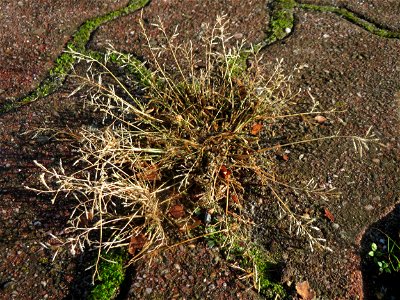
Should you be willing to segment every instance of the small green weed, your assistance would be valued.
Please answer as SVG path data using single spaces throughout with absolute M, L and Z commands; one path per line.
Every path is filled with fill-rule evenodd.
M 400 272 L 400 248 L 398 244 L 390 237 L 386 234 L 387 240 L 387 246 L 383 247 L 379 247 L 376 243 L 371 243 L 371 250 L 368 254 L 374 261 L 379 268 L 379 273 L 383 273 Z
M 209 247 L 219 247 L 226 260 L 238 269 L 247 274 L 240 278 L 251 278 L 251 283 L 257 291 L 267 299 L 283 299 L 287 296 L 285 289 L 279 282 L 279 272 L 278 263 L 269 257 L 265 251 L 255 244 L 249 241 L 237 239 L 233 241 L 228 241 L 228 236 L 222 232 L 217 230 L 214 226 L 209 226 L 205 228 L 206 233 L 211 233 L 215 232 L 215 234 L 210 234 L 204 237 Z

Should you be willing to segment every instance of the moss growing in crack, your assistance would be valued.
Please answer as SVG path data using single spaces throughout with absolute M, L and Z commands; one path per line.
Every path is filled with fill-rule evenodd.
M 293 0 L 277 0 L 272 3 L 272 12 L 268 31 L 267 32 L 267 37 L 265 40 L 265 45 L 268 45 L 278 40 L 285 38 L 291 31 L 293 27 L 294 20 L 293 11 L 296 6 L 297 6 L 297 2 Z
M 144 88 L 149 86 L 152 75 L 151 71 L 146 68 L 144 63 L 132 55 L 128 53 L 119 52 L 113 49 L 111 49 L 105 53 L 97 51 L 87 50 L 84 54 L 98 61 L 106 64 L 109 62 L 119 67 L 123 68 L 126 75 L 133 75 L 136 79 Z
M 89 40 L 92 33 L 100 26 L 105 23 L 115 19 L 133 12 L 140 8 L 144 7 L 150 0 L 133 0 L 135 1 L 130 1 L 128 5 L 124 7 L 101 16 L 93 18 L 83 23 L 76 32 L 73 36 L 71 43 L 70 42 L 69 47 L 76 51 L 83 52 Z
M 359 26 L 371 33 L 381 37 L 388 38 L 400 38 L 400 32 L 396 32 L 385 29 L 378 25 L 363 19 L 352 12 L 344 8 L 340 8 L 331 6 L 323 6 L 308 4 L 300 4 L 299 6 L 300 8 L 322 12 L 329 12 L 334 13 L 340 16 L 354 24 Z
M 103 260 L 99 263 L 98 268 L 99 273 L 96 280 L 95 285 L 88 298 L 90 300 L 106 300 L 113 299 L 116 297 L 120 287 L 125 277 L 124 263 L 127 261 L 127 254 L 121 250 L 113 250 L 107 253 L 102 253 Z
M 75 61 L 74 57 L 69 53 L 63 53 L 56 59 L 55 64 L 55 65 L 49 72 L 51 77 L 61 77 L 59 78 L 65 77 L 66 74 L 70 72 Z
M 250 251 L 250 255 L 254 265 L 256 276 L 255 280 L 256 286 L 261 294 L 268 299 L 283 299 L 287 296 L 286 292 L 284 288 L 281 284 L 277 283 L 276 274 L 278 269 L 278 264 L 271 260 L 265 253 L 265 252 L 258 248 L 255 248 Z
M 126 71 L 130 73 L 136 77 L 143 86 L 149 86 L 152 74 L 144 65 L 141 61 L 129 54 L 119 52 L 118 54 L 114 53 L 110 54 L 110 61 L 120 66 L 124 66 Z
M 278 263 L 276 263 L 274 259 L 268 256 L 266 252 L 257 244 L 249 242 L 243 242 L 244 238 L 233 241 L 228 241 L 226 234 L 217 230 L 212 226 L 205 227 L 205 231 L 208 235 L 204 237 L 208 246 L 213 248 L 218 247 L 227 261 L 239 266 L 250 274 L 252 274 L 253 285 L 258 292 L 267 299 L 284 299 L 288 296 L 284 287 L 279 283 L 281 270 Z M 216 234 L 209 234 L 214 232 Z

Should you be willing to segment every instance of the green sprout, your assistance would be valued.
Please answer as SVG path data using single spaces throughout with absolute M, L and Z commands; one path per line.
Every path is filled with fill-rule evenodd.
M 398 244 L 391 238 L 386 234 L 387 240 L 387 248 L 381 248 L 375 243 L 371 243 L 371 251 L 369 251 L 368 255 L 373 258 L 374 262 L 379 268 L 379 274 L 383 273 L 400 272 L 400 248 Z

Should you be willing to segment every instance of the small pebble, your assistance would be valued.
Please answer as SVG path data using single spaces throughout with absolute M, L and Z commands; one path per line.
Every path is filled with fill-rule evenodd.
M 287 33 L 288 35 L 291 31 L 291 28 L 285 28 L 286 35 Z
M 152 293 L 152 288 L 146 288 L 145 291 L 147 295 L 148 293 L 148 295 Z
M 368 211 L 370 211 L 374 209 L 374 206 L 370 205 L 366 205 L 364 208 Z
M 212 217 L 211 214 L 210 214 L 207 212 L 206 212 L 204 217 L 204 221 L 206 224 L 211 222 Z
M 333 223 L 332 227 L 336 230 L 339 228 L 339 224 L 335 223 Z
M 33 221 L 33 225 L 36 226 L 41 226 L 42 225 L 40 221 Z
M 380 196 L 375 196 L 372 200 L 376 202 L 380 202 L 381 199 Z
M 2 287 L 3 290 L 9 288 L 11 289 L 12 288 L 15 286 L 15 282 L 14 281 L 11 281 L 4 283 Z

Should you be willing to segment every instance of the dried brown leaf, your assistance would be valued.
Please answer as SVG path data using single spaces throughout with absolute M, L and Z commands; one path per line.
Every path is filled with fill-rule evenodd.
M 138 178 L 145 180 L 152 181 L 156 181 L 161 180 L 161 175 L 159 169 L 156 165 L 150 165 L 143 171 L 137 174 Z
M 173 218 L 178 219 L 184 216 L 185 213 L 183 205 L 177 204 L 175 205 L 174 205 L 170 208 L 169 212 Z
M 261 130 L 263 126 L 261 123 L 256 123 L 252 125 L 251 132 L 249 132 L 253 135 L 257 135 Z
M 239 204 L 239 199 L 237 195 L 233 194 L 232 193 L 231 197 L 233 201 L 237 204 Z
M 307 280 L 296 284 L 296 290 L 298 294 L 301 298 L 303 300 L 311 300 L 315 298 L 315 293 L 311 288 Z
M 128 252 L 132 255 L 134 255 L 135 254 L 137 250 L 141 250 L 143 248 L 147 241 L 146 237 L 142 234 L 139 234 L 139 235 L 131 237 L 131 240 L 128 247 Z
M 226 180 L 227 180 L 231 177 L 229 176 L 233 173 L 224 165 L 222 165 L 220 169 L 220 175 Z
M 326 208 L 324 208 L 324 216 L 332 222 L 336 221 L 335 220 L 335 218 L 333 214 Z
M 92 221 L 94 216 L 93 217 L 93 213 L 94 212 L 90 211 L 86 213 L 86 218 L 87 216 L 88 221 Z

